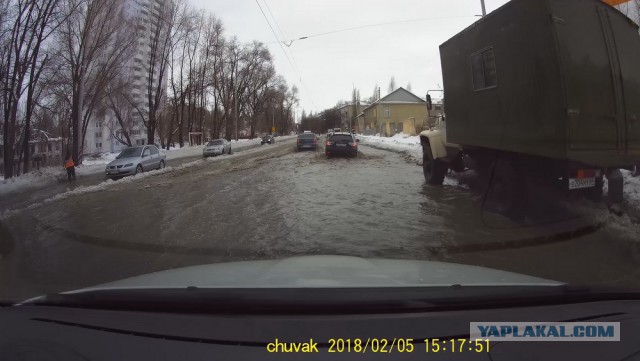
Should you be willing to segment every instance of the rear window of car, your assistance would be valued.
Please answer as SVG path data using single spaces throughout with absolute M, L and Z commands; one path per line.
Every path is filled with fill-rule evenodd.
M 340 134 L 336 134 L 331 137 L 331 140 L 334 141 L 339 142 L 339 141 L 343 142 L 346 141 L 350 142 L 354 140 L 353 139 L 352 136 L 348 135 Z
M 315 134 L 310 133 L 306 133 L 304 134 L 300 134 L 297 136 L 301 139 L 315 139 Z
M 152 155 L 158 154 L 159 152 L 157 148 L 158 147 L 152 146 L 149 147 L 150 150 Z

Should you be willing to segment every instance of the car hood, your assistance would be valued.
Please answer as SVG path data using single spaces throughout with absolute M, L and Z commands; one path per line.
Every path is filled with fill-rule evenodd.
M 450 286 L 455 284 L 481 286 L 558 286 L 562 283 L 526 275 L 476 266 L 430 261 L 379 259 L 369 259 L 345 256 L 304 256 L 277 260 L 251 261 L 211 264 L 187 267 L 147 274 L 104 284 L 77 291 L 132 288 L 182 288 L 190 286 L 205 288 L 215 288 L 246 287 L 250 288 L 273 287 L 408 287 Z
M 107 164 L 107 166 L 111 166 L 124 165 L 128 163 L 130 163 L 135 162 L 139 160 L 139 157 L 130 157 L 126 158 L 116 159 Z
M 224 145 L 214 145 L 208 146 L 208 145 L 203 148 L 205 149 L 219 149 L 224 147 Z

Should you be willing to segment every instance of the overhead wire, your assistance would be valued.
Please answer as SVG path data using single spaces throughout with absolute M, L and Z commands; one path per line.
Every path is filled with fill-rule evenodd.
M 391 25 L 415 22 L 419 22 L 431 20 L 442 20 L 458 18 L 471 18 L 476 16 L 474 15 L 462 15 L 460 16 L 432 17 L 410 19 L 378 23 L 345 28 L 339 29 L 318 33 L 308 35 L 293 39 L 286 40 L 282 40 L 281 43 L 289 47 L 295 42 L 301 40 L 343 32 L 357 30 L 374 27 Z
M 293 69 L 296 73 L 303 88 L 308 95 L 313 107 L 315 108 L 315 104 L 313 98 L 311 94 L 307 89 L 303 81 L 299 71 L 292 61 L 285 49 L 282 45 L 282 43 L 263 9 L 258 0 L 255 1 L 273 34 L 286 58 Z M 272 16 L 274 21 L 282 34 L 284 35 L 279 27 L 276 20 L 273 16 L 269 9 L 268 10 Z M 263 0 L 267 8 L 269 7 L 265 0 Z

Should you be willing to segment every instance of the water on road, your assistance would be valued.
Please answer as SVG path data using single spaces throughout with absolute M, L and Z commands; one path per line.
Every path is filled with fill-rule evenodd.
M 640 255 L 634 236 L 603 225 L 609 215 L 603 207 L 589 206 L 589 212 L 562 216 L 544 223 L 517 224 L 500 215 L 482 210 L 481 196 L 464 185 L 437 187 L 425 186 L 420 168 L 398 154 L 363 146 L 357 158 L 325 158 L 322 151 L 295 152 L 293 143 L 287 142 L 211 162 L 203 161 L 189 168 L 111 185 L 103 189 L 49 202 L 11 217 L 0 232 L 11 237 L 0 261 L 0 297 L 17 299 L 48 292 L 56 292 L 83 287 L 150 272 L 195 264 L 322 254 L 383 258 L 435 260 L 473 264 L 508 270 L 573 283 L 637 286 L 640 276 L 636 266 Z

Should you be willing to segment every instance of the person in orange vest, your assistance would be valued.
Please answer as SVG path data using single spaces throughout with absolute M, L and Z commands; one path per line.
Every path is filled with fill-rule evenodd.
M 73 160 L 73 158 L 70 152 L 67 152 L 65 159 L 65 161 L 64 166 L 67 172 L 68 180 L 68 181 L 72 181 L 72 177 L 74 181 L 76 180 L 75 171 L 75 164 Z

